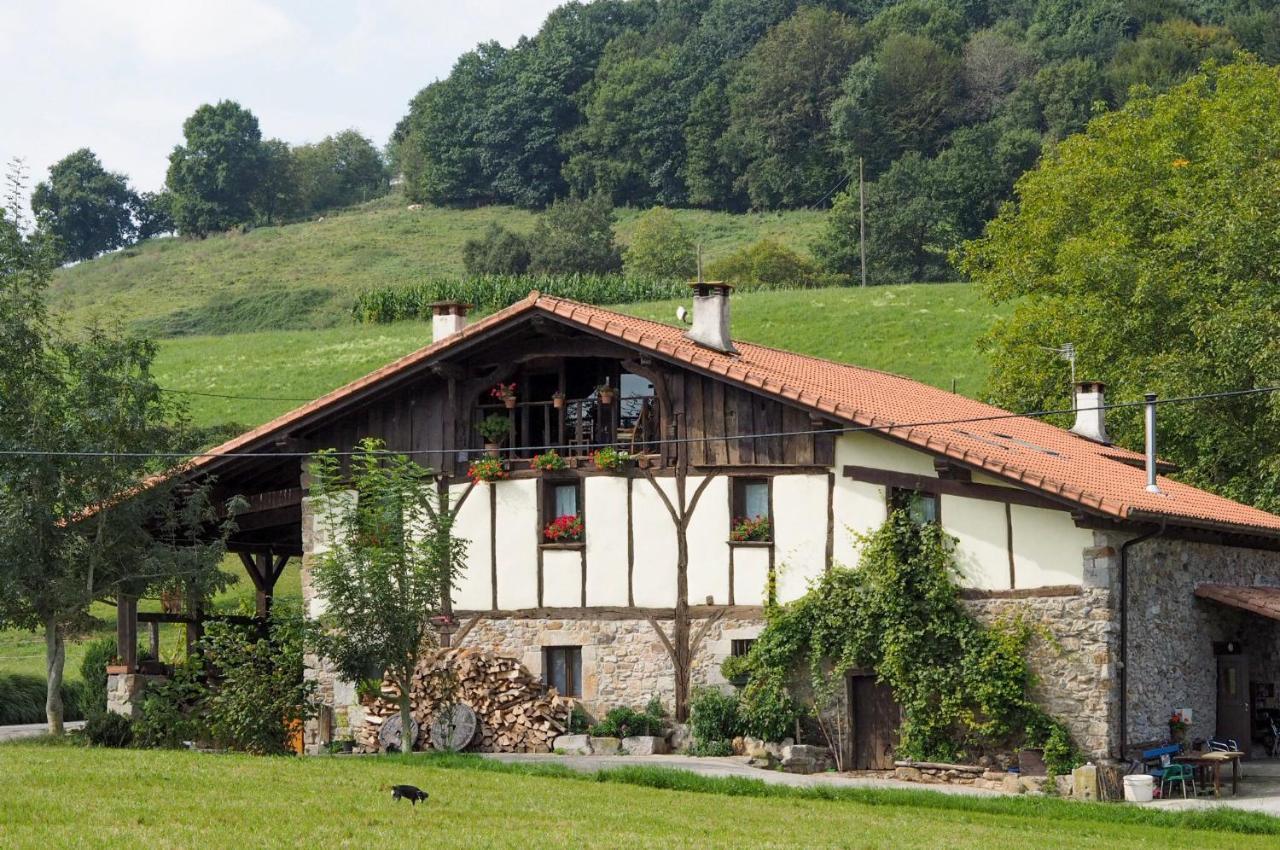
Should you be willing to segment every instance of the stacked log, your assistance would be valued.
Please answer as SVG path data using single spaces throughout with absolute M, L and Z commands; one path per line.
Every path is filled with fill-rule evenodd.
M 484 650 L 464 647 L 442 650 L 423 657 L 415 671 L 410 692 L 412 712 L 422 731 L 416 746 L 425 749 L 431 747 L 429 728 L 439 708 L 448 703 L 449 691 L 453 692 L 455 702 L 467 705 L 476 713 L 480 728 L 473 749 L 485 752 L 550 752 L 554 738 L 565 733 L 572 704 L 531 674 L 519 661 Z M 355 733 L 357 748 L 364 753 L 378 751 L 378 731 L 384 719 L 399 713 L 399 689 L 393 682 L 384 679 L 381 697 L 368 708 L 364 724 Z

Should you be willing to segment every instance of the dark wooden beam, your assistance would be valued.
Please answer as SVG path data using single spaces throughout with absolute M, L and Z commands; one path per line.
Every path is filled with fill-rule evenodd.
M 669 620 L 675 617 L 674 608 L 655 608 L 624 606 L 598 606 L 594 607 L 549 607 L 483 611 L 463 610 L 455 611 L 455 616 L 461 618 L 480 616 L 489 619 L 541 619 L 604 620 L 639 619 Z M 763 606 L 729 605 L 692 605 L 688 608 L 690 619 L 697 620 L 719 615 L 733 618 L 756 619 L 763 617 Z
M 860 466 L 845 465 L 842 475 L 853 480 L 885 486 L 928 493 L 954 496 L 1055 510 L 1070 510 L 1068 503 L 1021 489 L 913 474 Z

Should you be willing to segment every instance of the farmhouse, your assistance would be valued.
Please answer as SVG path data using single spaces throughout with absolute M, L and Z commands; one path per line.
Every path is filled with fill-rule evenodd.
M 326 544 L 323 519 L 308 499 L 304 453 L 327 447 L 347 451 L 369 435 L 435 469 L 457 512 L 456 532 L 470 541 L 468 566 L 453 599 L 446 640 L 508 655 L 594 713 L 619 705 L 641 706 L 655 693 L 678 712 L 691 687 L 727 684 L 718 670 L 724 657 L 745 651 L 762 627 L 762 607 L 771 593 L 785 603 L 830 565 L 856 563 L 857 534 L 878 526 L 895 505 L 955 536 L 966 602 L 981 617 L 1027 611 L 1054 636 L 1035 652 L 1039 698 L 1091 756 L 1109 756 L 1167 736 L 1170 711 L 1191 709 L 1191 736 L 1250 739 L 1255 707 L 1273 706 L 1280 673 L 1280 518 L 1171 480 L 1146 457 L 1108 443 L 1101 385 L 1078 386 L 1076 426 L 1069 431 L 886 373 L 730 340 L 730 286 L 695 283 L 692 327 L 686 330 L 538 293 L 470 325 L 465 305 L 439 304 L 430 345 L 218 447 L 184 474 L 216 476 L 219 491 L 248 498 L 231 546 L 244 557 L 266 609 L 273 579 L 287 558 L 301 556 L 305 602 L 312 615 L 323 609 L 309 582 L 309 562 Z M 855 767 L 881 766 L 889 756 L 896 718 L 891 695 L 865 671 L 851 671 L 847 682 Z M 363 717 L 351 683 L 339 680 L 321 658 L 311 662 L 328 710 L 307 732 L 312 747 L 344 734 Z M 489 432 L 508 471 L 502 480 L 476 484 L 467 478 L 469 462 L 487 454 L 478 424 L 494 416 L 506 425 Z M 529 460 L 553 448 L 570 463 L 565 470 L 534 471 Z M 604 446 L 627 453 L 617 469 L 599 469 L 592 456 Z M 565 515 L 582 521 L 576 528 L 547 531 Z

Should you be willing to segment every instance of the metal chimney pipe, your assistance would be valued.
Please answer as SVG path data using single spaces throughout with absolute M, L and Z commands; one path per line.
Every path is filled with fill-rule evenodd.
M 1145 426 L 1146 469 L 1147 477 L 1146 489 L 1153 493 L 1161 493 L 1157 481 L 1156 411 L 1157 394 L 1153 393 L 1146 393 L 1144 410 Z

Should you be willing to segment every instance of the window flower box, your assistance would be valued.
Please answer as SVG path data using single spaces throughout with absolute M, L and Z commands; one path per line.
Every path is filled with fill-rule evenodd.
M 730 541 L 736 543 L 767 543 L 772 542 L 772 526 L 768 516 L 759 516 L 755 517 L 742 517 L 735 519 L 730 532 Z
M 632 459 L 629 453 L 610 447 L 605 447 L 593 453 L 592 458 L 596 468 L 602 471 L 615 472 L 622 471 Z
M 530 460 L 530 465 L 532 469 L 544 472 L 551 472 L 563 470 L 567 469 L 567 464 L 565 460 L 555 449 L 536 455 Z
M 507 478 L 507 472 L 501 460 L 495 457 L 484 457 L 471 461 L 468 470 L 468 477 L 475 482 L 494 482 Z
M 546 543 L 554 544 L 579 543 L 583 541 L 585 531 L 584 520 L 579 515 L 565 515 L 556 518 L 546 525 L 543 531 L 543 537 Z

